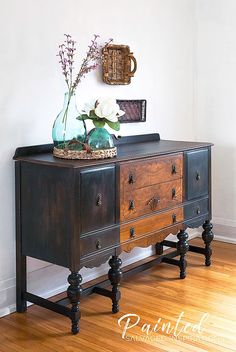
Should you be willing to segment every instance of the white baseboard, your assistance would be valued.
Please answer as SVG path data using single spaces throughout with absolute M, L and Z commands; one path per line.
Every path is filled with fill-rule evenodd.
M 220 225 L 228 227 L 236 228 L 236 220 L 229 219 L 218 217 L 214 217 L 213 220 L 213 224 L 218 225 Z
M 230 226 L 224 223 L 226 223 L 225 221 L 223 224 L 215 223 L 214 221 L 213 233 L 214 231 L 214 239 L 220 241 L 229 243 L 236 244 L 236 225 L 234 226 Z M 231 224 L 235 222 L 230 222 Z
M 27 275 L 28 285 L 27 290 L 30 292 L 45 298 L 48 298 L 65 291 L 68 287 L 67 278 L 69 274 L 69 270 L 55 265 L 50 265 L 41 261 L 35 261 L 31 258 L 28 262 L 29 266 Z M 13 312 L 16 310 L 15 297 L 15 276 L 13 278 L 0 282 L 0 317 L 4 316 Z M 154 254 L 154 248 L 151 246 L 147 248 L 136 248 L 130 253 L 122 253 L 121 256 L 123 267 L 148 257 Z M 83 268 L 80 272 L 83 278 L 83 283 L 87 282 L 107 273 L 109 269 L 108 262 L 99 267 L 91 269 Z M 189 240 L 199 235 L 199 231 L 189 229 Z M 173 241 L 177 240 L 176 236 L 170 235 L 166 238 Z

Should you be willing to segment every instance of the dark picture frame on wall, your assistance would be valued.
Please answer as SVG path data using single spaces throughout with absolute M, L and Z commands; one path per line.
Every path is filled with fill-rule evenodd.
M 117 103 L 118 103 L 121 110 L 125 111 L 125 114 L 119 118 L 120 123 L 144 122 L 146 121 L 146 108 L 147 102 L 145 99 L 133 100 L 123 100 L 117 99 Z

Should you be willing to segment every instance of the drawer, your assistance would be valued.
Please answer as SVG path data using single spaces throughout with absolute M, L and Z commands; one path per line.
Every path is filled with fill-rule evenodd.
M 130 240 L 135 239 L 139 237 L 150 233 L 154 233 L 157 231 L 183 221 L 183 207 L 179 207 L 168 211 L 164 212 L 131 222 L 121 225 L 120 235 L 120 239 L 121 243 Z
M 182 179 L 176 180 L 158 184 L 152 186 L 139 189 L 130 190 L 130 192 L 124 192 L 121 195 L 120 217 L 121 221 L 122 221 L 138 217 L 139 216 L 152 213 L 159 210 L 175 206 L 182 203 Z
M 89 254 L 92 253 L 101 251 L 105 249 L 113 246 L 119 244 L 119 229 L 120 228 L 116 227 L 115 228 L 109 229 L 92 234 L 81 238 L 80 243 L 80 250 L 81 256 L 84 256 Z
M 116 178 L 115 165 L 108 165 L 104 167 L 88 169 L 81 171 L 80 192 L 81 196 L 80 200 L 81 214 L 81 232 L 84 233 L 106 227 L 115 224 L 116 218 Z
M 166 156 L 146 159 L 144 160 L 121 163 L 120 169 L 120 173 L 121 191 L 128 191 L 132 189 L 137 189 L 167 181 L 175 180 L 182 177 L 183 169 L 183 158 L 182 154 L 174 154 Z
M 190 200 L 201 197 L 208 194 L 209 172 L 209 161 L 208 149 L 200 149 L 202 150 L 191 151 L 186 153 L 185 156 L 186 180 L 186 200 Z
M 190 203 L 184 206 L 184 216 L 185 220 L 187 220 L 203 215 L 208 213 L 209 209 L 209 199 L 207 198 L 193 202 Z

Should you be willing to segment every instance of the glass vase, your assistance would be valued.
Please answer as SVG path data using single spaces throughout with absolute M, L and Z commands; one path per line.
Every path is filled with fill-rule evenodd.
M 94 150 L 101 149 L 106 149 L 113 148 L 114 146 L 113 138 L 112 137 L 108 131 L 105 128 L 101 127 L 97 127 L 90 131 L 88 138 L 88 143 L 90 147 Z
M 73 150 L 82 150 L 83 146 L 83 143 L 85 143 L 86 137 L 86 126 L 84 121 L 78 120 L 79 113 L 76 104 L 76 99 L 75 94 L 70 95 L 67 91 L 64 97 L 64 103 L 62 111 L 58 115 L 53 125 L 52 133 L 52 137 L 55 147 L 59 149 L 63 149 L 67 148 Z

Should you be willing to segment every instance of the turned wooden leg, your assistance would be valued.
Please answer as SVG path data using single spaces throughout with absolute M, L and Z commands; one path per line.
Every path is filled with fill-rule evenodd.
M 163 253 L 163 245 L 160 241 L 160 243 L 156 243 L 155 247 L 156 251 L 157 256 L 158 255 L 162 255 Z
M 71 332 L 76 335 L 79 331 L 79 327 L 78 325 L 80 317 L 79 302 L 80 304 L 80 297 L 82 293 L 82 286 L 81 288 L 82 276 L 77 272 L 71 272 L 71 273 L 68 277 L 68 283 L 70 284 L 67 290 L 67 295 L 70 301 L 72 306 L 71 309 L 71 313 L 70 317 L 71 321 Z
M 120 258 L 117 257 L 119 256 L 112 256 L 112 257 L 109 261 L 110 269 L 108 273 L 108 277 L 111 283 L 112 287 L 112 294 L 113 292 L 112 299 L 112 311 L 113 313 L 117 313 L 119 310 L 119 302 L 121 295 L 119 289 L 120 282 L 122 278 L 122 271 L 120 268 L 122 264 L 122 262 Z
M 178 240 L 176 249 L 180 252 L 180 265 L 179 263 L 180 269 L 180 278 L 183 279 L 186 277 L 186 272 L 187 262 L 185 258 L 187 252 L 189 248 L 188 241 L 187 243 L 188 235 L 184 230 L 180 230 L 180 231 L 177 236 Z
M 206 266 L 210 266 L 211 264 L 211 256 L 212 254 L 211 243 L 214 237 L 214 235 L 212 231 L 213 226 L 211 222 L 208 220 L 206 220 L 203 225 L 203 228 L 204 230 L 202 234 L 202 238 L 205 244 L 205 264 Z

